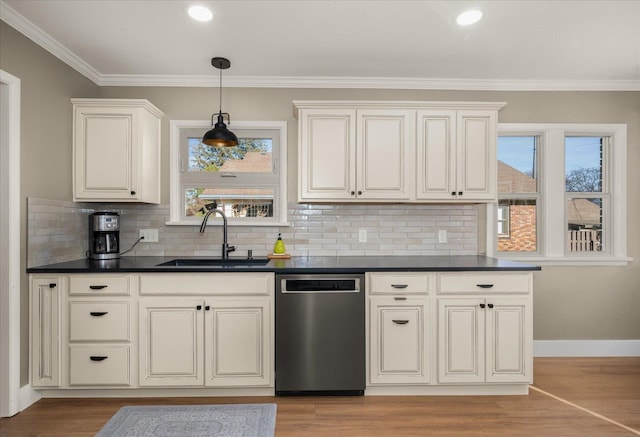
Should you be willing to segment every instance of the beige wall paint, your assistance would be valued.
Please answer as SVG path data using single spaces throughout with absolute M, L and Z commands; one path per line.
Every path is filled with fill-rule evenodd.
M 71 199 L 71 158 L 72 110 L 69 98 L 74 97 L 88 97 L 97 96 L 99 87 L 0 20 L 0 69 L 21 79 L 21 215 L 21 287 L 22 291 L 21 306 L 21 385 L 28 384 L 28 285 L 26 272 L 26 224 L 27 220 L 26 197 L 37 197 L 55 199 Z
M 640 319 L 637 315 L 640 299 L 640 171 L 640 92 L 528 92 L 302 89 L 235 89 L 224 89 L 223 109 L 231 114 L 232 120 L 276 120 L 289 122 L 289 177 L 288 190 L 291 201 L 296 199 L 297 122 L 293 114 L 292 100 L 308 99 L 503 101 L 509 103 L 499 114 L 500 122 L 535 122 L 626 123 L 628 127 L 628 254 L 636 259 L 626 267 L 547 267 L 535 275 L 534 316 L 534 340 L 572 339 L 640 339 Z M 162 173 L 163 203 L 168 202 L 168 155 L 169 119 L 207 119 L 218 110 L 218 90 L 213 88 L 98 87 L 4 23 L 0 23 L 0 68 L 22 79 L 22 199 L 29 196 L 65 200 L 71 200 L 71 97 L 146 98 L 166 113 L 162 126 Z M 26 277 L 21 281 L 24 294 L 23 311 L 23 384 L 27 379 L 26 361 L 28 332 L 26 323 L 27 287 Z M 22 233 L 24 242 L 26 217 L 24 216 Z M 484 247 L 482 235 L 478 246 Z

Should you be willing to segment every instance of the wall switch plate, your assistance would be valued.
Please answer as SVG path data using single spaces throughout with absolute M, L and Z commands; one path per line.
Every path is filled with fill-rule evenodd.
M 367 242 L 367 230 L 365 229 L 360 229 L 358 235 L 358 242 L 362 243 Z
M 438 242 L 441 243 L 447 243 L 447 231 L 445 230 L 439 230 L 438 233 Z
M 158 242 L 158 229 L 140 229 L 139 231 L 139 235 L 140 237 L 144 237 L 142 241 L 143 242 L 149 243 L 154 242 Z

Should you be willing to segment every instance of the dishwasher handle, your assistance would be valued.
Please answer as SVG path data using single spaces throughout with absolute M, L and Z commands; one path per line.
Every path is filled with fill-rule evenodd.
M 334 277 L 330 278 L 318 278 L 296 279 L 281 279 L 281 292 L 284 294 L 294 294 L 298 293 L 313 294 L 346 293 L 359 293 L 361 289 L 359 278 L 349 278 Z

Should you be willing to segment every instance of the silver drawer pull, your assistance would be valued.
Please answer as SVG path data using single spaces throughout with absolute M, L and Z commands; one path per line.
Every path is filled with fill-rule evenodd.
M 109 357 L 107 356 L 91 356 L 89 357 L 91 361 L 95 361 L 98 362 L 103 361 Z
M 392 319 L 393 323 L 400 325 L 403 325 L 408 324 L 409 320 L 393 320 Z
M 480 288 L 487 289 L 493 288 L 494 284 L 476 284 L 476 286 Z
M 404 289 L 408 287 L 408 284 L 391 284 L 391 287 L 398 289 Z
M 89 288 L 93 290 L 100 290 L 108 287 L 106 286 L 108 285 L 90 285 Z
M 105 315 L 109 313 L 105 311 L 103 312 L 90 312 L 90 315 L 96 317 L 104 316 Z
M 405 297 L 394 297 L 394 300 L 399 301 L 405 301 L 408 299 Z

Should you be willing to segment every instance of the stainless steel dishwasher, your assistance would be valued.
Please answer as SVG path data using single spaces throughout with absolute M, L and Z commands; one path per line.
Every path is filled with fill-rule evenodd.
M 294 275 L 276 274 L 276 342 L 275 347 L 276 395 L 317 395 L 321 394 L 342 395 L 363 395 L 365 388 L 365 323 L 364 274 L 336 275 L 332 274 Z

